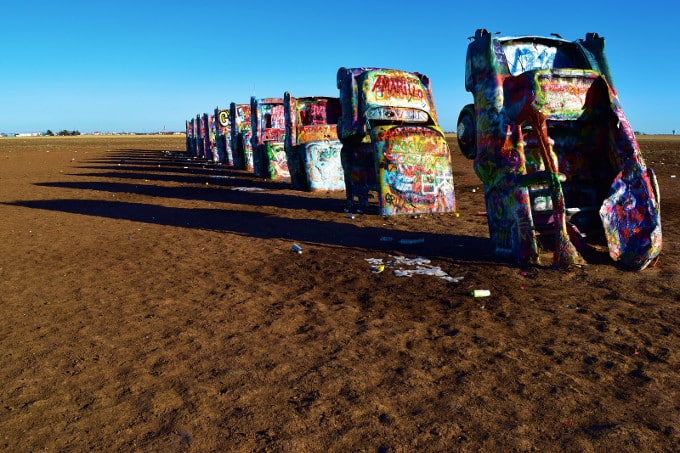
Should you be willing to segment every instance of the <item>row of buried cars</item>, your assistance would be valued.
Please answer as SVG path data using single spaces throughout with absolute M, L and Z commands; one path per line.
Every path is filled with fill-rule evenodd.
M 480 28 L 470 40 L 465 65 L 465 87 L 475 101 L 463 107 L 458 118 L 457 138 L 462 154 L 473 161 L 474 170 L 483 183 L 490 238 L 495 253 L 523 264 L 539 263 L 539 248 L 547 246 L 553 250 L 553 266 L 564 267 L 583 262 L 583 254 L 597 242 L 606 243 L 611 258 L 624 269 L 642 270 L 657 258 L 661 250 L 660 197 L 654 171 L 646 166 L 635 137 L 619 103 L 604 52 L 604 39 L 593 32 L 573 42 L 557 36 L 498 37 Z M 456 208 L 449 148 L 438 122 L 429 78 L 421 73 L 379 68 L 340 68 L 337 72 L 338 97 L 293 97 L 287 91 L 282 98 L 251 99 L 250 104 L 231 104 L 230 108 L 187 120 L 187 151 L 192 155 L 254 172 L 256 176 L 290 182 L 293 188 L 303 190 L 345 190 L 348 210 L 366 210 L 370 196 L 376 193 L 380 215 L 453 212 Z

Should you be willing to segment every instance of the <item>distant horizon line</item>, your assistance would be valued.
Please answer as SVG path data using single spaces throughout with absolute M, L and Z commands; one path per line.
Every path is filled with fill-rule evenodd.
M 186 131 L 180 130 L 175 131 L 156 131 L 152 132 L 132 131 L 111 131 L 103 132 L 99 131 L 89 132 L 84 132 L 76 131 L 79 133 L 75 135 L 59 135 L 55 134 L 51 135 L 45 135 L 45 132 L 17 133 L 10 133 L 0 132 L 0 138 L 41 138 L 45 137 L 58 138 L 65 137 L 76 138 L 82 136 L 109 136 L 142 135 L 156 135 L 160 136 L 175 135 L 186 135 Z M 680 134 L 672 133 L 655 133 L 635 132 L 634 136 L 667 136 L 680 138 Z M 455 131 L 443 131 L 445 135 L 456 136 L 458 135 Z
M 169 135 L 186 134 L 186 132 L 182 130 L 168 131 L 169 130 L 148 132 L 140 131 L 98 131 L 82 132 L 75 129 L 67 132 L 78 132 L 74 135 L 58 135 L 58 132 L 51 135 L 46 134 L 47 131 L 33 132 L 0 132 L 0 137 L 12 138 L 13 137 L 56 137 L 69 136 L 71 137 L 85 135 L 89 136 L 98 135 Z

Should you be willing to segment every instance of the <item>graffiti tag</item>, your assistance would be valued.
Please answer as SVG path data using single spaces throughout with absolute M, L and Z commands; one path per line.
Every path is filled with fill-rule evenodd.
M 423 88 L 415 84 L 410 80 L 403 76 L 393 76 L 381 74 L 377 76 L 371 91 L 379 98 L 398 98 L 407 99 L 408 101 L 415 100 L 423 100 L 425 96 Z

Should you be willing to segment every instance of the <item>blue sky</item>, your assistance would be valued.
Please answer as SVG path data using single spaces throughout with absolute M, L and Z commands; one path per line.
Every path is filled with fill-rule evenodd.
M 607 40 L 605 49 L 621 104 L 634 130 L 649 133 L 680 133 L 679 44 L 677 29 L 680 7 L 676 2 L 660 2 L 606 1 L 573 2 L 451 1 L 404 1 L 376 2 L 349 0 L 338 2 L 312 1 L 144 1 L 39 1 L 12 1 L 2 7 L 0 42 L 4 42 L 0 65 L 0 132 L 28 132 L 69 130 L 154 132 L 183 130 L 185 120 L 234 102 L 249 102 L 250 97 L 282 97 L 285 90 L 296 96 L 321 95 L 338 96 L 334 78 L 339 67 L 374 66 L 422 72 L 430 77 L 440 122 L 445 131 L 454 131 L 459 110 L 473 99 L 463 88 L 467 39 L 479 27 L 505 35 L 548 35 L 554 31 L 570 41 L 585 37 L 586 32 L 597 32 Z

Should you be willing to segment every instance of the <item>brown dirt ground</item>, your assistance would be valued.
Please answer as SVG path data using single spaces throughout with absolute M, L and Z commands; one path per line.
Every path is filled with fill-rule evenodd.
M 556 271 L 547 266 L 522 269 L 491 256 L 481 187 L 468 161 L 452 146 L 458 214 L 388 217 L 369 214 L 350 217 L 343 211 L 343 194 L 299 193 L 279 184 L 163 151 L 183 151 L 183 136 L 0 138 L 0 361 L 0 448 L 10 451 L 381 451 L 680 451 L 680 258 L 674 249 L 680 237 L 679 138 L 640 137 L 647 163 L 657 171 L 661 188 L 664 250 L 656 265 L 639 273 L 619 271 L 604 252 L 594 254 L 588 266 Z M 391 268 L 372 274 L 367 258 L 424 257 L 461 282 L 454 283 L 432 276 L 397 277 Z M 475 288 L 489 289 L 492 296 L 479 300 L 468 295 Z M 400 245 L 400 238 L 423 238 L 424 244 Z M 302 255 L 291 252 L 293 242 L 303 246 Z

